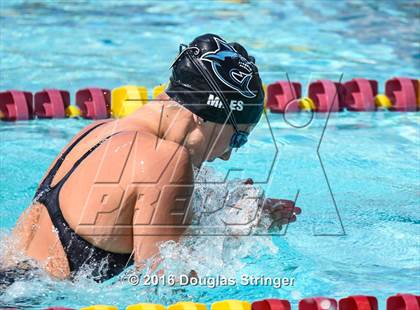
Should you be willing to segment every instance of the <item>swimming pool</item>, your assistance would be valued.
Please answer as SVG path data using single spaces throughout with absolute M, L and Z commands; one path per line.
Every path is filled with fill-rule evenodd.
M 419 293 L 419 183 L 420 164 L 419 113 L 356 113 L 344 112 L 331 115 L 330 119 L 318 114 L 309 125 L 299 129 L 289 124 L 306 124 L 310 114 L 290 115 L 268 114 L 252 134 L 248 145 L 236 153 L 229 163 L 215 162 L 207 165 L 211 177 L 219 177 L 231 169 L 230 179 L 252 177 L 272 197 L 293 199 L 299 191 L 298 204 L 303 210 L 296 223 L 273 236 L 203 237 L 187 240 L 185 247 L 168 244 L 163 248 L 167 270 L 176 274 L 191 266 L 201 275 L 221 275 L 239 277 L 244 274 L 266 277 L 276 275 L 293 278 L 295 284 L 278 289 L 270 286 L 178 287 L 147 287 L 112 281 L 99 285 L 82 277 L 73 282 L 59 282 L 46 278 L 15 283 L 0 298 L 1 304 L 39 308 L 52 305 L 77 307 L 99 303 L 123 306 L 141 301 L 168 304 L 183 300 L 194 300 L 207 303 L 227 298 L 254 300 L 270 297 L 288 298 L 296 303 L 303 297 L 317 296 L 340 297 L 357 294 L 377 295 L 382 306 L 386 297 L 398 292 Z M 358 76 L 384 81 L 394 75 L 417 77 L 419 65 L 418 22 L 414 17 L 415 7 L 409 2 L 366 3 L 355 1 L 344 3 L 320 2 L 286 2 L 258 1 L 242 4 L 212 2 L 108 1 L 99 5 L 93 1 L 80 1 L 77 7 L 68 2 L 9 1 L 1 4 L 1 68 L 0 89 L 21 89 L 36 91 L 44 87 L 56 87 L 72 91 L 90 85 L 111 88 L 130 83 L 151 87 L 166 81 L 169 66 L 181 42 L 186 42 L 202 32 L 215 32 L 242 43 L 252 51 L 260 65 L 264 82 L 284 79 L 285 73 L 305 84 L 316 78 L 338 79 L 342 72 L 345 80 Z M 0 123 L 1 140 L 0 213 L 2 234 L 7 233 L 30 202 L 38 182 L 50 162 L 74 134 L 90 122 L 86 120 L 58 120 Z M 209 208 L 217 208 L 222 191 L 204 187 L 203 192 L 214 197 Z M 323 134 L 319 152 L 323 167 L 316 153 Z

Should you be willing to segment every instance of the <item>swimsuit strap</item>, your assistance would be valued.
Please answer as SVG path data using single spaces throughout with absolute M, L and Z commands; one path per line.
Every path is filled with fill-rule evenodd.
M 50 185 L 51 190 L 59 186 L 61 187 L 68 178 L 74 171 L 83 161 L 85 159 L 95 150 L 103 143 L 113 136 L 121 132 L 116 132 L 106 137 L 101 140 L 87 151 L 74 163 L 72 167 L 65 175 L 65 176 L 52 187 Z
M 57 160 L 53 167 L 50 170 L 48 174 L 41 183 L 36 191 L 34 199 L 38 198 L 40 193 L 44 192 L 46 189 L 50 188 L 54 177 L 61 166 L 63 162 L 72 149 L 84 138 L 91 132 L 98 127 L 102 125 L 107 122 L 103 122 L 94 126 L 85 132 L 76 139 L 60 156 Z

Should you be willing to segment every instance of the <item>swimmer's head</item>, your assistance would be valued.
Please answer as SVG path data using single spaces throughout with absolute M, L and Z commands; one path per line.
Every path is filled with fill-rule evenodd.
M 219 36 L 212 34 L 205 34 L 194 39 L 188 46 L 181 45 L 180 53 L 172 65 L 172 73 L 166 93 L 173 99 L 183 105 L 188 109 L 205 120 L 221 124 L 226 123 L 230 124 L 234 121 L 238 124 L 256 124 L 259 120 L 263 111 L 264 94 L 262 84 L 255 61 L 239 43 L 228 43 Z
M 219 36 L 212 34 L 206 34 L 196 38 L 188 45 L 181 45 L 179 54 L 172 66 L 172 73 L 166 94 L 189 110 L 199 119 L 206 123 L 205 130 L 212 130 L 219 138 L 215 141 L 213 154 L 209 154 L 207 159 L 211 160 L 217 157 L 224 159 L 229 159 L 231 149 L 242 146 L 247 141 L 247 135 L 259 120 L 263 112 L 264 93 L 261 80 L 253 57 L 248 54 L 245 48 L 238 43 L 228 43 Z

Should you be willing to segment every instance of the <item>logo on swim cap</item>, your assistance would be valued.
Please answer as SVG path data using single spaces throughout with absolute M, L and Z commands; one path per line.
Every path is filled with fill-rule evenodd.
M 248 60 L 237 52 L 236 50 L 224 41 L 218 38 L 213 37 L 217 45 L 217 49 L 206 53 L 201 56 L 201 59 L 211 63 L 213 71 L 220 81 L 229 87 L 237 91 L 245 97 L 250 98 L 256 97 L 256 94 L 249 89 L 249 84 L 252 78 L 252 69 Z M 244 69 L 246 72 L 242 71 L 237 68 L 230 69 L 227 73 L 226 68 L 232 67 L 232 63 Z

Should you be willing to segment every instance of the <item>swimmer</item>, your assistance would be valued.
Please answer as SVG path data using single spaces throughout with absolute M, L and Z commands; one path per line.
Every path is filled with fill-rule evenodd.
M 11 235 L 16 244 L 15 251 L 36 262 L 53 276 L 60 279 L 71 278 L 87 266 L 91 268 L 92 277 L 99 282 L 110 279 L 134 263 L 139 267 L 144 267 L 145 261 L 158 253 L 158 243 L 169 240 L 178 240 L 190 223 L 191 213 L 188 207 L 181 213 L 178 209 L 180 197 L 188 202 L 193 190 L 193 167 L 199 168 L 203 162 L 218 159 L 229 160 L 232 150 L 242 147 L 262 115 L 264 96 L 261 80 L 253 57 L 238 43 L 228 43 L 216 34 L 206 34 L 196 38 L 188 45 L 181 45 L 180 52 L 173 63 L 169 86 L 155 101 L 143 106 L 132 114 L 122 119 L 94 122 L 77 134 L 56 158 L 41 181 L 31 205 L 20 217 Z M 299 210 L 292 202 L 273 199 L 264 201 L 264 210 L 269 210 L 279 225 L 294 221 Z M 14 258 L 12 254 L 2 264 L 5 270 L 12 270 Z

